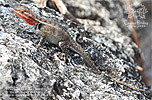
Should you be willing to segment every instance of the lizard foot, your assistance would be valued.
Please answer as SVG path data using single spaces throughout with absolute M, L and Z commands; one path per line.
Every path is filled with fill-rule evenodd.
M 60 60 L 64 60 L 64 64 L 66 64 L 66 57 L 65 53 L 60 53 L 59 52 L 58 57 Z

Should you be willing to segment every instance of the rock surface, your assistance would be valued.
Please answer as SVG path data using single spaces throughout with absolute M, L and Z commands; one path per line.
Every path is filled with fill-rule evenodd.
M 151 8 L 152 2 L 149 0 L 141 0 L 143 1 L 142 4 L 144 5 L 148 12 L 146 15 L 145 21 L 149 23 L 148 24 L 146 27 L 137 28 L 139 29 L 137 31 L 140 37 L 139 38 L 140 43 L 140 47 L 143 53 L 144 59 L 144 65 L 145 73 L 147 74 L 147 78 L 148 80 L 150 85 L 152 86 L 152 76 L 151 78 L 152 74 L 152 67 L 151 63 L 152 59 L 152 44 L 151 46 L 152 40 L 152 18 L 151 20 L 152 14 L 152 6 Z
M 102 100 L 146 100 L 151 99 L 149 95 L 150 91 L 145 86 L 141 78 L 140 72 L 135 68 L 138 64 L 139 50 L 135 43 L 127 36 L 122 33 L 123 28 L 118 26 L 116 21 L 111 19 L 111 15 L 107 8 L 104 7 L 102 3 L 99 2 L 95 3 L 95 0 L 83 1 L 82 5 L 80 5 L 79 0 L 75 4 L 70 0 L 65 4 L 72 5 L 68 8 L 80 8 L 75 10 L 84 11 L 83 14 L 86 14 L 84 18 L 88 18 L 87 22 L 95 22 L 95 24 L 91 26 L 82 19 L 78 19 L 85 23 L 83 28 L 82 26 L 70 21 L 56 11 L 52 9 L 46 8 L 42 9 L 38 9 L 32 2 L 22 2 L 22 4 L 26 5 L 32 10 L 39 15 L 43 17 L 49 18 L 56 21 L 66 28 L 67 30 L 73 38 L 86 52 L 98 67 L 98 68 L 102 70 L 101 74 L 95 73 L 92 68 L 88 67 L 81 56 L 72 51 L 68 51 L 69 55 L 67 63 L 65 65 L 63 60 L 59 59 L 58 55 L 61 51 L 57 46 L 50 44 L 46 41 L 41 48 L 37 48 L 36 45 L 40 39 L 39 35 L 35 34 L 33 26 L 30 26 L 26 23 L 13 12 L 13 8 L 21 5 L 21 2 L 17 2 L 19 0 L 1 0 L 0 3 L 0 91 L 0 98 L 6 100 L 17 99 L 22 100 L 26 99 L 37 100 L 41 99 L 56 100 Z M 144 90 L 147 92 L 142 92 L 117 83 L 114 79 L 120 80 L 133 86 Z M 100 19 L 96 22 L 92 21 L 92 14 Z M 90 7 L 90 12 L 85 11 L 86 7 Z M 129 29 L 125 29 L 125 31 L 129 32 Z M 114 4 L 112 1 L 108 4 Z M 120 11 L 123 8 L 119 7 Z M 76 4 L 79 3 L 79 6 Z M 123 16 L 121 16 L 123 20 Z

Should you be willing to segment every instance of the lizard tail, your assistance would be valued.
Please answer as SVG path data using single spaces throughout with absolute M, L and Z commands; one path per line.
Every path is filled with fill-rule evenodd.
M 97 67 L 90 58 L 87 54 L 79 45 L 74 42 L 72 42 L 72 46 L 69 46 L 72 48 L 69 48 L 81 55 L 83 58 L 87 63 L 88 64 L 90 64 L 88 65 L 92 67 L 96 70 L 99 71 L 99 69 Z

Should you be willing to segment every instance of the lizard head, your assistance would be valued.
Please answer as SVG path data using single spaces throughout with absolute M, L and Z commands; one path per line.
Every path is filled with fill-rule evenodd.
M 29 10 L 30 9 L 25 6 L 21 6 L 17 8 L 14 8 L 13 10 L 14 12 L 23 19 L 30 25 L 34 25 L 38 22 L 32 17 L 31 13 L 33 13 Z

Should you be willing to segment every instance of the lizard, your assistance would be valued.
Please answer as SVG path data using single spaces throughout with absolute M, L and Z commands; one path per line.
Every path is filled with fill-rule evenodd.
M 70 35 L 70 33 L 62 26 L 58 23 L 56 21 L 44 18 L 41 17 L 31 11 L 28 7 L 24 6 L 19 6 L 21 7 L 15 8 L 13 10 L 14 12 L 23 19 L 30 25 L 36 25 L 36 29 L 37 27 L 39 31 L 43 38 L 40 40 L 43 40 L 38 43 L 41 44 L 40 42 L 41 42 L 46 38 L 50 44 L 51 43 L 52 43 L 60 47 L 63 52 L 64 52 L 66 56 L 67 54 L 67 50 L 69 49 L 77 53 L 83 57 L 83 58 L 87 63 L 90 67 L 92 67 L 99 72 L 99 70 L 97 66 L 95 65 L 91 59 L 87 54 L 81 47 L 80 45 L 76 43 Z
M 48 40 L 48 42 L 52 43 L 60 47 L 62 51 L 64 51 L 66 55 L 67 53 L 67 49 L 70 49 L 81 55 L 86 62 L 92 67 L 99 72 L 100 71 L 90 58 L 84 50 L 74 41 L 70 35 L 70 33 L 62 26 L 58 23 L 56 21 L 43 18 L 34 13 L 28 8 L 25 6 L 21 6 L 17 8 L 14 8 L 13 10 L 14 12 L 23 19 L 30 25 L 36 25 L 36 29 L 37 28 L 39 29 L 41 33 L 40 34 Z M 116 79 L 112 78 L 114 80 L 118 83 L 139 91 L 145 92 L 145 90 L 138 88 L 135 87 L 129 84 L 123 82 Z M 41 39 L 44 40 L 44 39 L 45 38 Z

